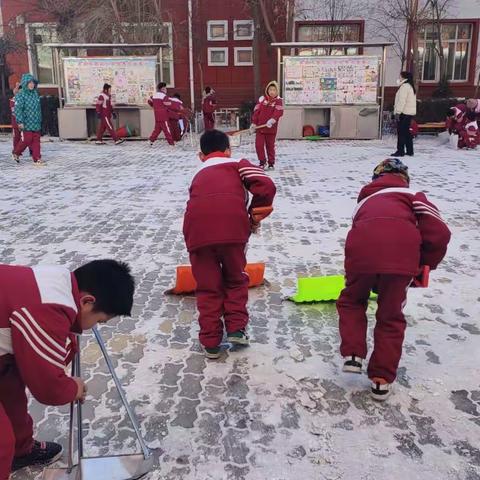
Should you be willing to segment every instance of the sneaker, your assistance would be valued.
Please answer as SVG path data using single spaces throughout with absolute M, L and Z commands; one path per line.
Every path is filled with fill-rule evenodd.
M 391 154 L 390 153 L 390 157 L 401 157 L 405 156 L 405 154 L 397 151 L 395 152 Z
M 98 145 L 105 145 L 106 143 L 107 142 L 97 140 L 96 142 L 95 140 L 95 144 Z
M 33 164 L 36 166 L 44 166 L 48 165 L 42 160 L 40 159 L 36 161 L 33 161 Z
M 361 374 L 362 368 L 362 361 L 363 359 L 357 356 L 353 355 L 348 357 L 344 357 L 345 362 L 344 363 L 342 370 L 344 372 Z
M 274 170 L 275 168 L 273 164 L 269 164 L 268 166 L 268 170 Z
M 150 147 L 154 146 L 154 142 L 152 141 L 150 141 L 149 144 Z
M 260 163 L 259 166 L 259 168 L 263 169 L 264 171 L 266 167 L 266 164 L 264 163 Z
M 119 145 L 125 142 L 126 140 L 122 138 L 123 139 L 119 139 L 113 143 L 116 145 Z
M 374 400 L 379 401 L 384 401 L 391 395 L 392 391 L 392 384 L 388 383 L 385 379 L 381 378 L 374 377 L 372 378 L 371 395 Z
M 39 465 L 48 465 L 56 461 L 61 457 L 63 450 L 61 445 L 53 442 L 43 442 L 35 441 L 31 452 L 24 456 L 18 457 L 14 457 L 12 464 L 11 470 L 14 471 L 30 466 Z
M 204 347 L 206 357 L 210 359 L 216 359 L 220 358 L 221 354 L 220 353 L 220 347 L 208 348 Z
M 15 162 L 20 163 L 20 156 L 14 153 L 12 153 L 12 158 Z
M 243 345 L 249 345 L 249 337 L 245 330 L 241 330 L 230 333 L 227 334 L 227 341 L 232 344 Z

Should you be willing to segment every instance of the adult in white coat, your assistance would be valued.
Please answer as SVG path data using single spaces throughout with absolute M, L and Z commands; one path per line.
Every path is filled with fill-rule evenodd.
M 396 94 L 395 99 L 394 113 L 397 121 L 397 151 L 390 156 L 397 157 L 402 157 L 405 155 L 414 156 L 413 145 L 413 139 L 410 131 L 410 127 L 412 119 L 416 114 L 416 93 L 412 73 L 403 70 L 398 81 L 399 87 Z

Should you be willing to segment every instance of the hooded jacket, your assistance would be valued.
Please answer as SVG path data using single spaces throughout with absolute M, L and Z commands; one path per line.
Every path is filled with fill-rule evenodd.
M 283 106 L 283 101 L 281 97 L 270 97 L 268 94 L 268 90 L 270 86 L 275 86 L 279 92 L 278 82 L 272 81 L 267 84 L 265 91 L 265 95 L 260 97 L 254 109 L 252 119 L 252 123 L 258 126 L 266 124 L 269 119 L 274 119 L 275 123 L 271 128 L 265 127 L 257 130 L 258 133 L 269 134 L 277 134 L 278 122 L 282 116 L 284 111 Z
M 347 236 L 345 251 L 345 269 L 347 273 L 417 275 L 421 265 L 427 265 L 434 270 L 445 255 L 451 235 L 436 206 L 427 200 L 425 194 L 408 188 L 406 181 L 395 174 L 385 174 L 362 188 L 358 198 L 358 203 L 353 215 L 353 225 Z
M 32 74 L 23 74 L 21 81 L 22 88 L 15 97 L 15 116 L 17 124 L 23 125 L 23 131 L 27 131 L 36 132 L 41 131 L 42 123 L 42 117 L 40 101 L 40 97 L 37 89 L 38 81 Z M 32 91 L 27 86 L 30 81 L 34 81 L 35 87 Z

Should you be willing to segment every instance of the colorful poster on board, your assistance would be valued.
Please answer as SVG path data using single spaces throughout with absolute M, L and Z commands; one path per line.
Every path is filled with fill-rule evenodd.
M 284 59 L 284 89 L 283 94 L 286 105 L 319 105 L 352 104 L 376 104 L 377 102 L 380 61 L 377 56 L 288 56 Z
M 148 98 L 155 92 L 157 59 L 154 55 L 149 57 L 99 57 L 87 58 L 67 57 L 63 58 L 66 102 L 67 105 L 91 105 L 95 103 L 104 83 L 112 84 L 112 95 L 114 103 L 128 105 L 147 105 Z

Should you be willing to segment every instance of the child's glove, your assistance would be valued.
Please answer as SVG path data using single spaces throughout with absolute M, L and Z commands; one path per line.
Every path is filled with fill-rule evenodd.
M 272 118 L 270 119 L 266 122 L 267 129 L 268 128 L 272 128 L 273 126 L 276 122 L 276 120 Z
M 112 114 L 112 118 L 115 119 L 117 119 L 117 113 L 113 112 Z
M 249 131 L 251 134 L 255 133 L 256 129 L 256 125 L 252 123 L 250 126 Z

